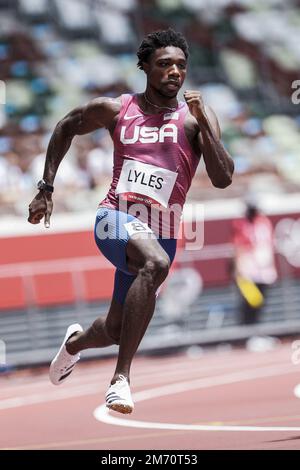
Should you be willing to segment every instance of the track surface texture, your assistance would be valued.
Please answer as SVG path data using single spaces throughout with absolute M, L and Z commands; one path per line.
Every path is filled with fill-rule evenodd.
M 115 359 L 109 359 L 79 363 L 66 382 L 56 387 L 49 382 L 47 368 L 18 371 L 0 378 L 0 416 L 1 426 L 0 449 L 95 449 L 116 450 L 147 449 L 206 450 L 225 449 L 300 449 L 300 402 L 295 391 L 300 380 L 300 367 L 293 364 L 291 359 L 293 351 L 289 341 L 268 352 L 251 352 L 241 348 L 229 350 L 217 348 L 197 354 L 182 354 L 160 357 L 136 357 L 132 370 L 131 386 L 136 410 L 130 415 L 124 415 L 105 409 L 104 396 L 114 369 Z

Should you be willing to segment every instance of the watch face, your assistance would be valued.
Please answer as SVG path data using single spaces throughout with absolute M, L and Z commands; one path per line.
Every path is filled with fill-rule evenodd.
M 37 185 L 38 190 L 39 189 L 43 189 L 43 188 L 45 184 L 46 183 L 42 180 L 40 180 Z

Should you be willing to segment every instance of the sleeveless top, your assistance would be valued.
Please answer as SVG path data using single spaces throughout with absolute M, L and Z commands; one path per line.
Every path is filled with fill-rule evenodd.
M 105 198 L 101 201 L 100 205 L 128 212 L 137 217 L 143 222 L 148 224 L 156 235 L 166 238 L 176 238 L 179 227 L 183 206 L 199 161 L 199 156 L 195 154 L 185 134 L 184 123 L 188 108 L 186 102 L 180 102 L 176 110 L 172 112 L 163 111 L 158 114 L 146 114 L 139 107 L 136 95 L 125 94 L 121 96 L 121 107 L 118 120 L 113 134 L 114 154 L 113 176 L 110 188 Z

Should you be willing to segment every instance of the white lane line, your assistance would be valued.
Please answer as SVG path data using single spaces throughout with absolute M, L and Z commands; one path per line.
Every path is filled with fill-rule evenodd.
M 287 370 L 287 365 L 281 367 L 275 366 L 222 375 L 223 376 L 187 381 L 150 389 L 134 394 L 134 401 L 138 402 L 155 398 L 198 389 L 204 389 L 216 386 L 248 381 L 256 379 L 261 379 L 294 373 L 296 370 Z M 138 421 L 120 418 L 111 415 L 105 404 L 96 408 L 94 412 L 94 417 L 99 421 L 109 424 L 127 427 L 154 429 L 163 429 L 201 431 L 226 431 L 230 432 L 241 431 L 300 431 L 300 427 L 287 427 L 241 426 L 231 426 L 203 425 L 182 424 Z
M 299 384 L 295 386 L 294 391 L 294 395 L 298 398 L 300 398 L 300 384 Z
M 91 395 L 98 393 L 100 399 L 101 392 L 98 381 L 95 383 L 87 383 L 81 386 L 61 388 L 53 387 L 53 390 L 49 390 L 45 393 L 37 393 L 26 395 L 27 396 L 21 395 L 0 400 L 0 410 L 3 410 L 42 403 L 46 403 L 80 396 Z M 218 377 L 207 377 L 209 378 L 204 378 L 176 383 L 176 387 L 171 384 L 164 385 L 154 389 L 159 391 L 158 395 L 154 395 L 153 389 L 147 392 L 139 392 L 134 395 L 139 400 L 152 398 L 155 396 L 162 396 L 165 389 L 167 394 L 169 394 L 170 390 L 178 392 L 187 390 L 187 384 L 192 384 L 192 388 L 201 388 L 197 384 L 201 382 L 206 386 L 213 383 L 213 381 L 218 380 Z M 276 366 L 276 371 L 283 369 L 286 371 L 286 366 L 282 364 L 281 368 Z M 265 375 L 266 367 L 259 369 L 262 371 L 260 375 Z M 139 385 L 149 385 L 149 380 L 143 382 Z M 232 374 L 230 374 L 225 377 L 230 377 Z M 144 399 L 145 393 L 148 395 Z M 236 376 L 237 372 L 233 375 Z M 258 369 L 255 369 L 256 373 Z M 151 383 L 151 377 L 149 377 Z
M 210 372 L 220 372 L 226 369 L 233 369 L 241 365 L 241 360 L 235 357 L 231 357 L 229 361 L 224 364 L 224 357 L 221 357 L 218 364 L 201 364 L 201 362 L 194 359 L 186 359 L 184 363 L 178 364 L 175 357 L 172 364 L 162 366 L 159 361 L 155 366 L 150 368 L 147 365 L 140 369 L 135 367 L 133 370 L 134 380 L 134 386 L 138 387 L 143 386 L 148 382 L 155 381 L 160 379 L 174 376 L 180 380 L 185 375 L 189 375 L 194 374 L 196 369 L 197 379 Z M 39 393 L 48 393 L 53 387 L 47 375 L 44 379 L 33 377 L 31 382 L 20 382 L 8 385 L 4 385 L 0 383 L 0 402 L 7 398 L 4 394 L 15 395 L 22 395 L 38 388 L 45 389 Z M 63 384 L 64 388 L 73 388 L 77 385 L 81 385 L 83 380 L 86 385 L 100 385 L 104 382 L 105 387 L 107 382 L 111 377 L 112 368 L 105 370 L 100 366 L 100 370 L 95 369 L 95 371 L 86 373 L 83 368 L 78 368 L 70 381 Z M 243 368 L 255 366 L 255 363 L 246 361 L 248 363 L 242 362 Z M 264 366 L 269 366 L 274 365 L 274 361 L 264 361 Z M 276 361 L 276 364 L 281 365 L 287 364 L 287 361 Z
M 194 363 L 190 360 L 185 359 L 185 361 L 181 363 L 174 360 L 172 364 L 163 366 L 160 362 L 150 367 L 148 365 L 140 366 L 137 370 L 136 365 L 133 369 L 133 374 L 137 377 L 137 381 L 142 378 L 146 377 L 148 378 L 152 377 L 154 378 L 159 375 L 164 376 L 167 374 L 173 375 L 181 372 L 188 373 L 189 366 L 194 368 Z M 73 385 L 82 384 L 83 380 L 89 383 L 99 383 L 103 380 L 107 381 L 111 379 L 114 368 L 114 364 L 109 366 L 105 365 L 106 371 L 100 363 L 99 368 L 95 367 L 93 372 L 84 370 L 84 366 L 80 364 L 70 382 L 65 383 L 64 387 L 75 386 Z M 25 382 L 18 378 L 18 382 L 7 385 L 0 381 L 0 394 L 7 393 L 22 393 L 28 389 L 32 388 L 43 387 L 47 388 L 52 387 L 47 373 L 43 375 L 43 378 L 39 377 L 32 377 L 29 383 L 27 377 Z M 201 373 L 217 368 L 222 369 L 222 365 L 220 364 L 214 367 L 208 366 L 201 366 Z M 229 367 L 233 367 L 239 364 L 231 363 Z M 187 365 L 187 361 L 192 364 Z
M 103 394 L 103 387 L 101 383 L 102 375 L 96 376 L 94 380 L 86 381 L 84 376 L 80 378 L 75 377 L 69 382 L 63 385 L 63 388 L 55 387 L 48 382 L 44 384 L 44 389 L 39 390 L 36 394 L 36 384 L 26 384 L 26 388 L 31 388 L 35 393 L 30 393 L 30 390 L 24 390 L 24 386 L 20 386 L 14 389 L 12 388 L 10 396 L 0 398 L 0 411 L 12 408 L 61 400 L 69 398 L 87 395 L 99 394 L 99 401 Z M 154 373 L 144 373 L 138 376 L 135 382 L 135 387 L 143 387 L 160 382 L 162 379 L 166 382 L 175 378 L 180 384 L 186 382 L 179 382 L 187 378 L 195 380 L 195 378 L 191 378 L 191 373 L 190 369 L 174 371 L 176 370 L 165 371 L 167 370 L 160 371 L 159 369 Z M 196 371 L 197 375 L 197 380 L 212 380 L 214 377 L 203 377 L 207 372 L 220 371 L 221 365 L 214 367 L 203 367 L 200 371 Z M 286 369 L 286 364 L 277 364 L 277 371 L 279 367 Z M 223 369 L 231 369 L 232 364 L 225 364 Z M 83 386 L 78 384 L 84 379 L 85 383 Z M 170 383 L 163 386 L 170 387 Z M 162 384 L 159 388 L 162 389 Z M 139 395 L 136 392 L 135 396 Z
M 51 402 L 76 397 L 99 394 L 99 401 L 102 396 L 101 375 L 95 376 L 95 381 L 87 382 L 83 385 L 74 387 L 74 381 L 63 388 L 54 388 L 50 390 L 53 386 L 49 384 L 46 390 L 42 390 L 38 393 L 30 394 L 26 395 L 22 394 L 17 389 L 18 395 L 12 397 L 0 399 L 0 411 L 13 408 Z M 161 377 L 169 380 L 176 371 L 172 369 L 169 373 L 165 370 L 161 371 L 158 366 L 158 371 L 149 374 L 146 370 L 136 381 L 136 386 L 146 386 L 150 383 L 154 382 Z M 184 384 L 189 383 L 192 381 L 178 383 L 178 379 L 185 378 L 179 373 L 182 372 L 192 373 L 188 370 L 184 371 L 177 371 L 176 377 L 177 381 L 176 385 L 180 387 L 185 391 L 186 389 Z M 286 373 L 293 373 L 294 369 L 289 372 L 286 368 L 291 364 L 277 364 L 276 371 L 282 370 Z M 212 377 L 198 378 L 192 382 L 203 381 L 211 383 L 219 377 Z M 208 370 L 220 369 L 218 365 L 213 365 L 209 368 L 204 366 L 199 372 L 199 375 Z M 254 369 L 255 372 L 261 371 L 262 376 L 266 375 L 264 371 L 271 366 L 258 368 Z M 168 384 L 157 388 L 160 390 L 165 387 L 175 390 L 174 385 Z M 81 382 L 85 377 L 80 378 L 76 377 L 75 383 Z M 229 364 L 225 364 L 225 368 L 231 368 Z M 234 377 L 242 372 L 234 372 Z M 139 397 L 142 392 L 139 392 L 134 395 Z M 173 393 L 178 393 L 182 390 L 178 389 L 179 390 Z M 242 367 L 248 367 L 244 363 Z M 230 372 L 227 377 L 233 375 Z M 31 387 L 35 388 L 34 382 Z M 250 371 L 245 374 L 248 376 Z
M 156 359 L 146 357 L 144 358 L 137 357 L 132 369 L 134 375 L 139 377 L 143 375 L 155 374 L 159 372 L 175 370 L 175 371 L 191 369 L 197 367 L 199 372 L 227 368 L 233 368 L 247 362 L 247 366 L 250 367 L 256 366 L 257 360 L 265 365 L 270 365 L 279 363 L 290 362 L 290 348 L 282 346 L 266 356 L 262 353 L 249 353 L 248 351 L 238 350 L 238 358 L 235 349 L 228 352 L 206 352 L 202 355 L 196 358 L 184 356 L 173 356 L 167 359 L 162 358 Z M 96 366 L 97 359 L 94 359 L 94 365 L 89 365 L 82 363 L 79 364 L 77 377 L 72 378 L 72 383 L 82 383 L 82 378 L 88 381 L 94 377 L 102 379 L 110 376 L 114 368 L 114 361 L 108 360 L 112 362 L 109 364 L 104 360 L 100 358 L 99 362 Z M 9 385 L 7 385 L 7 378 L 0 377 L 0 392 L 12 391 L 16 387 L 31 387 L 33 382 L 35 387 L 49 384 L 48 377 L 48 371 L 41 374 L 23 378 L 18 377 L 11 380 Z M 283 353 L 287 350 L 286 361 L 283 360 Z M 276 354 L 280 356 L 277 359 Z M 245 353 L 246 357 L 242 357 Z M 224 366 L 221 364 L 225 362 Z
M 45 394 L 33 394 L 28 396 L 22 397 L 20 396 L 12 398 L 5 399 L 0 401 L 0 410 L 2 410 L 43 403 L 49 403 L 55 401 L 62 400 L 74 397 L 84 396 L 89 395 L 93 395 L 99 392 L 99 387 L 93 386 L 87 385 L 89 386 L 84 386 L 71 389 L 65 389 Z
M 165 375 L 179 374 L 181 371 L 188 374 L 196 368 L 198 369 L 198 374 L 202 375 L 207 372 L 234 368 L 243 364 L 243 367 L 252 367 L 256 365 L 257 359 L 266 366 L 269 365 L 289 362 L 282 359 L 282 351 L 291 351 L 286 346 L 282 346 L 274 351 L 272 355 L 262 356 L 262 353 L 251 353 L 240 350 L 238 359 L 235 350 L 223 353 L 217 351 L 207 353 L 197 358 L 192 358 L 184 356 L 172 357 L 167 359 L 161 358 L 157 359 L 139 358 L 133 366 L 133 373 L 136 378 L 133 385 L 140 386 L 140 378 L 147 377 L 160 377 Z M 86 384 L 95 383 L 101 383 L 102 380 L 109 380 L 111 377 L 111 372 L 114 368 L 114 364 L 108 364 L 100 358 L 99 365 L 88 366 L 86 371 L 83 364 L 79 364 L 79 368 L 76 372 L 76 376 L 72 377 L 72 383 L 68 382 L 63 386 L 71 387 L 82 384 L 83 379 Z M 22 379 L 18 378 L 7 386 L 6 380 L 0 380 L 0 400 L 7 397 L 2 394 L 23 394 L 27 389 L 41 387 L 45 387 L 46 391 L 49 385 L 48 373 L 43 373 L 40 377 L 32 376 L 32 382 L 28 382 L 29 378 Z M 247 354 L 241 361 L 241 354 Z M 276 352 L 281 356 L 276 359 Z

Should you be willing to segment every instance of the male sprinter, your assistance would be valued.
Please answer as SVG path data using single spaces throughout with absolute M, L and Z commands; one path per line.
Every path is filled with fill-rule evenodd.
M 208 176 L 215 187 L 224 188 L 231 184 L 233 162 L 220 141 L 220 129 L 214 112 L 203 104 L 201 94 L 197 91 L 184 91 L 185 102 L 177 102 L 177 93 L 182 86 L 186 75 L 188 52 L 186 40 L 181 34 L 170 29 L 152 33 L 145 37 L 138 50 L 138 67 L 145 72 L 147 79 L 146 92 L 132 95 L 126 94 L 114 99 L 104 97 L 95 99 L 86 105 L 75 109 L 68 114 L 57 124 L 48 147 L 43 178 L 38 184 L 39 192 L 29 206 L 29 222 L 37 225 L 44 216 L 44 224 L 48 228 L 53 207 L 52 196 L 54 179 L 60 163 L 70 146 L 74 136 L 85 134 L 104 127 L 109 131 L 114 144 L 114 162 L 112 183 L 105 199 L 100 203 L 96 217 L 95 238 L 98 248 L 116 267 L 114 290 L 111 305 L 106 318 L 99 317 L 85 332 L 78 323 L 69 327 L 61 347 L 50 367 L 50 379 L 56 385 L 60 384 L 69 376 L 80 357 L 80 351 L 89 348 L 104 347 L 114 344 L 120 345 L 116 368 L 106 395 L 106 403 L 109 408 L 122 413 L 131 413 L 134 407 L 129 386 L 130 367 L 135 353 L 143 337 L 154 311 L 157 290 L 166 278 L 176 250 L 176 232 L 187 193 L 201 156 L 203 156 Z M 134 216 L 131 210 L 133 205 L 139 209 Z

